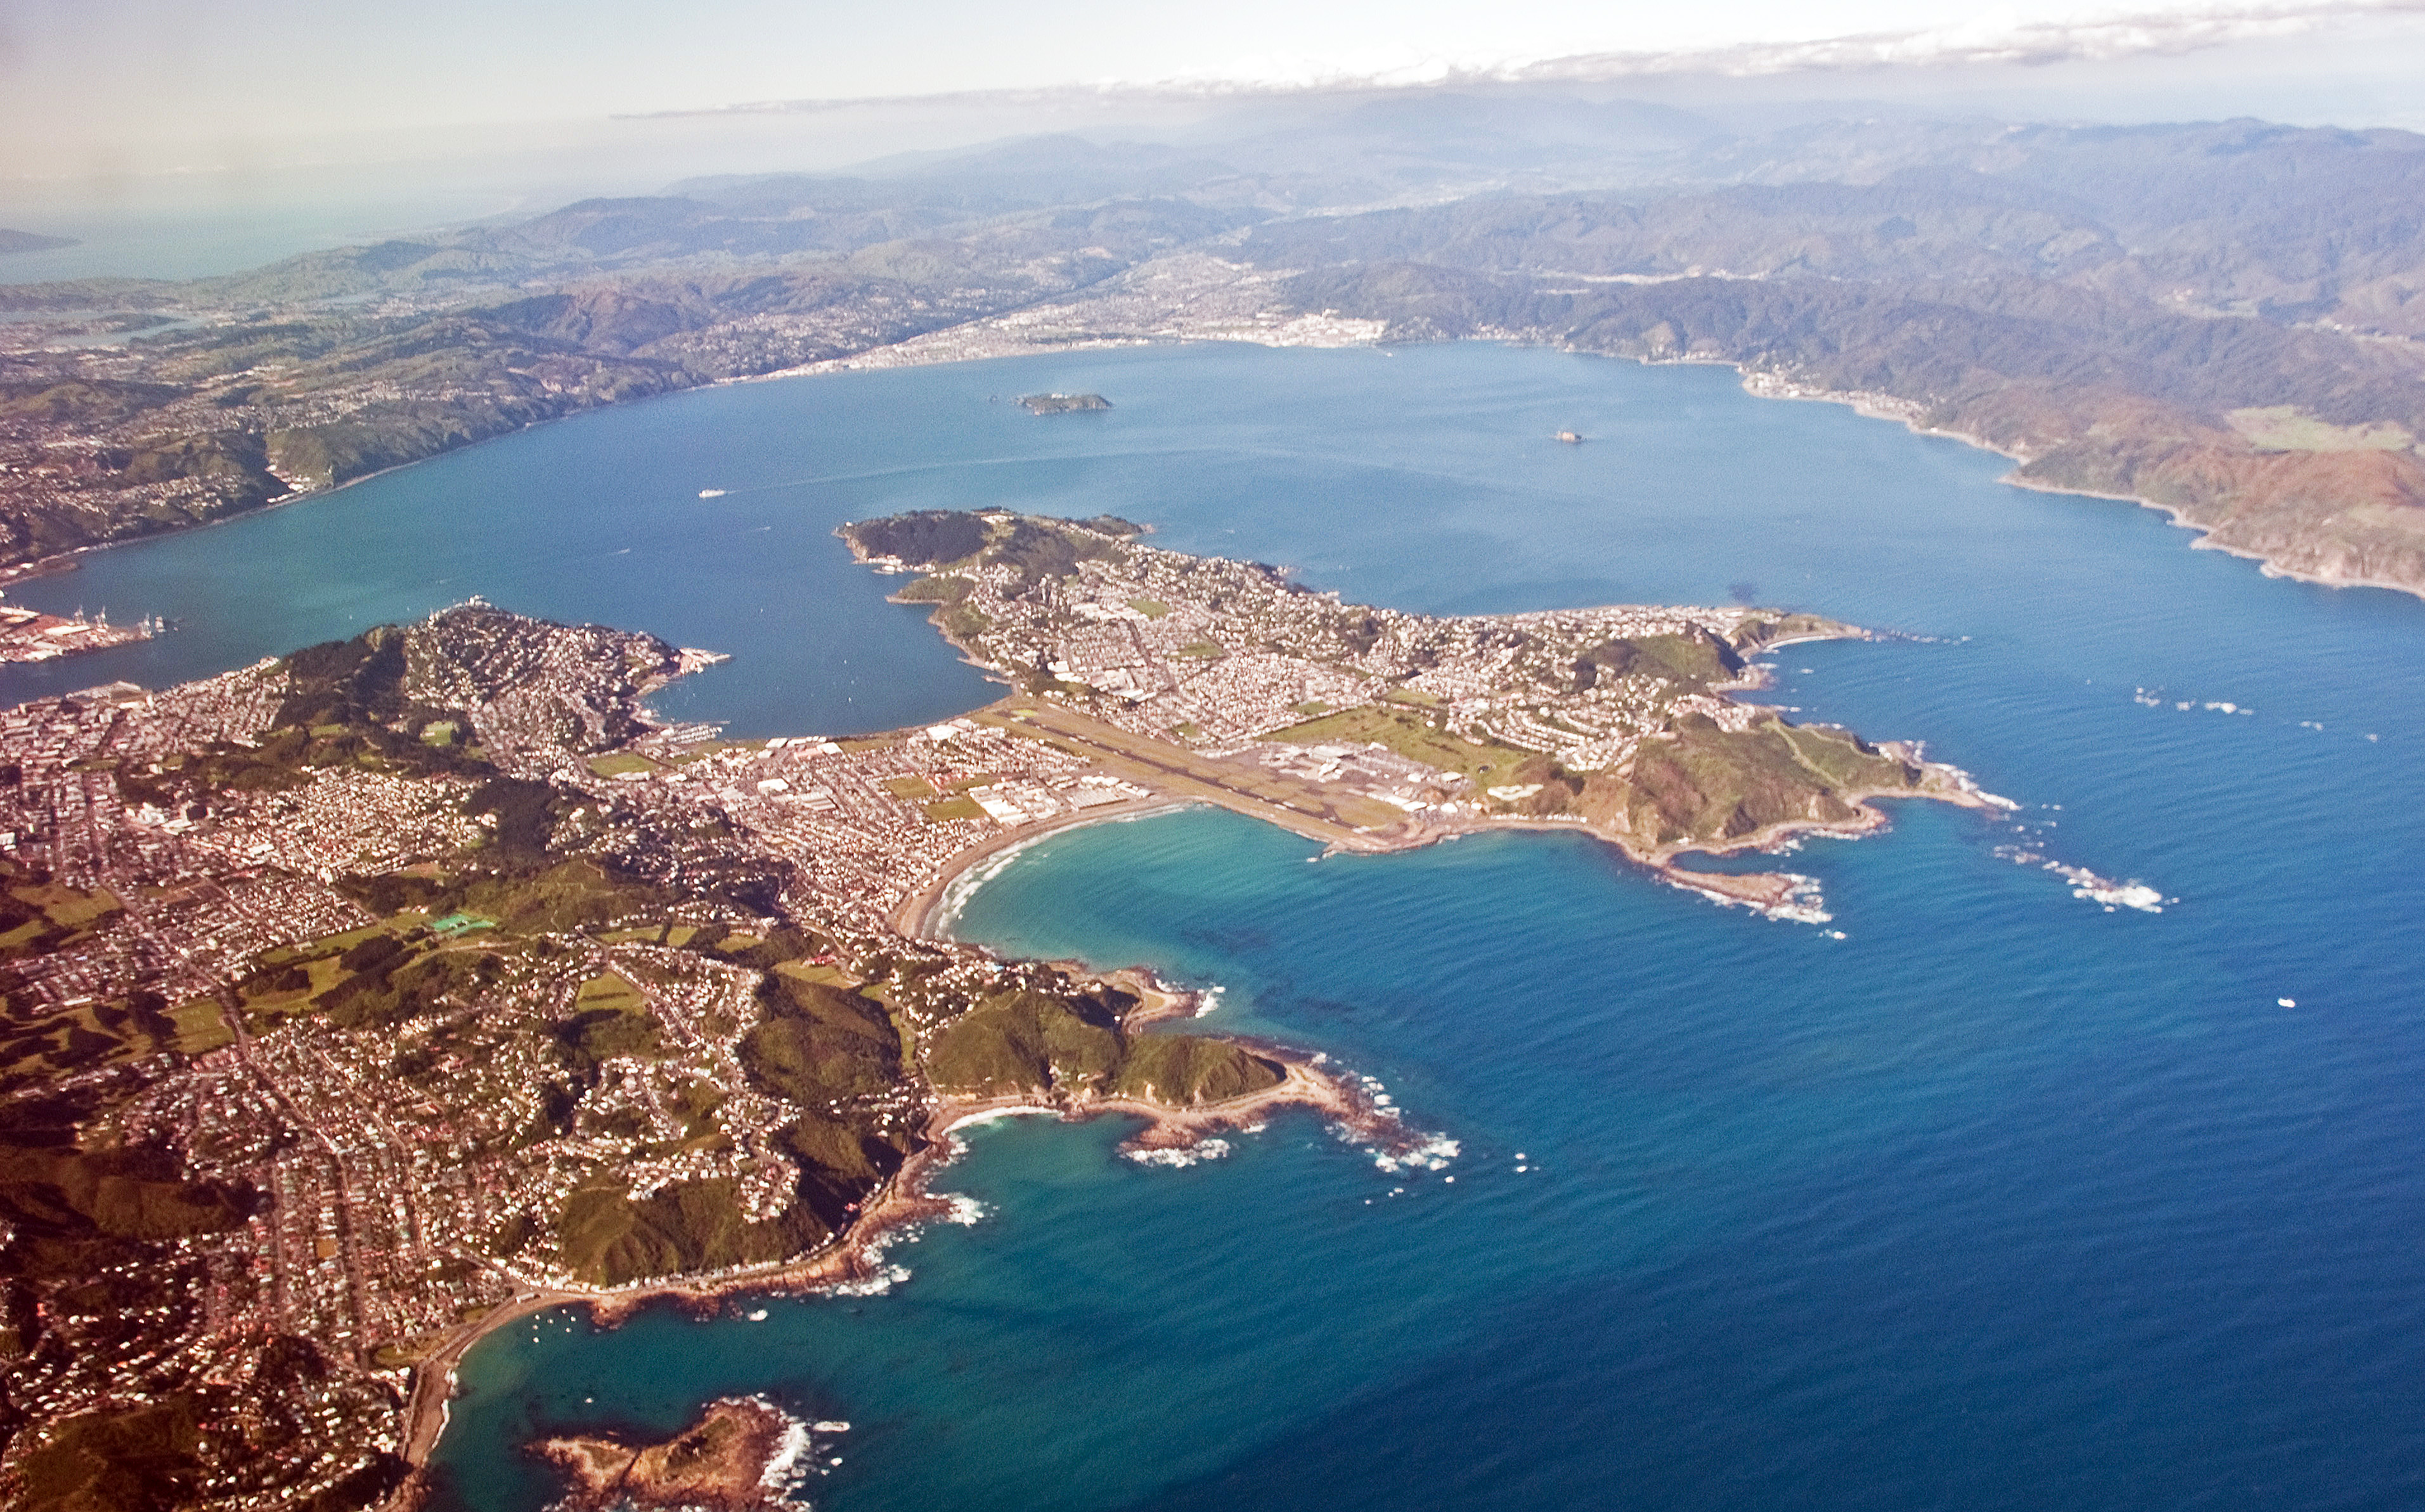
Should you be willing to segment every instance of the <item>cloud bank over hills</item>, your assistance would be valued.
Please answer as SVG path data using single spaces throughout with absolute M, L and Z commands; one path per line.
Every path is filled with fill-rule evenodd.
M 1064 90 L 1116 95 L 1226 95 L 1534 83 L 1611 83 L 1671 76 L 1734 78 L 1820 72 L 2112 62 L 2150 56 L 2170 57 L 2241 43 L 2313 36 L 2353 24 L 2425 17 L 2425 0 L 2296 0 L 2270 3 L 2225 3 L 2166 7 L 2110 6 L 2052 15 L 2029 15 L 2008 7 L 1948 22 L 1930 16 L 1918 24 L 1828 29 L 1842 10 L 1800 11 L 1773 35 L 1743 35 L 1742 25 L 1704 27 L 1708 35 L 1672 44 L 1642 45 L 1640 27 L 1627 26 L 1630 45 L 1602 45 L 1564 33 L 1549 45 L 1427 47 L 1419 32 L 1321 53 L 1261 49 L 1160 76 L 1126 75 L 1051 87 L 955 91 L 961 96 L 1039 99 Z M 729 109 L 827 107 L 865 103 L 866 96 L 834 96 L 708 107 Z
M 2256 114 L 2305 123 L 2425 125 L 2406 88 L 2345 88 L 2350 80 L 2412 81 L 2425 63 L 2425 4 L 2417 0 L 2024 0 L 1958 18 L 1923 0 L 1853 0 L 1817 6 L 1727 0 L 1661 9 L 1518 0 L 1485 8 L 1441 0 L 1243 0 L 1213 12 L 1049 0 L 1013 8 L 953 0 L 909 9 L 800 8 L 762 0 L 709 0 L 680 11 L 607 0 L 575 17 L 543 7 L 500 9 L 455 0 L 399 9 L 267 0 L 200 19 L 165 0 L 103 0 L 91 6 L 35 8 L 0 31 L 0 181 L 282 169 L 307 160 L 393 161 L 400 135 L 425 134 L 452 154 L 465 144 L 443 134 L 480 123 L 509 151 L 577 121 L 599 127 L 609 118 L 890 106 L 1134 109 L 1277 92 L 1528 84 L 1657 84 L 1682 92 L 1761 80 L 1817 90 L 2065 92 L 2107 106 L 2017 111 L 2113 119 Z M 2204 85 L 2214 104 L 2185 110 L 2135 104 L 2151 91 L 2192 92 Z M 963 142 L 1019 129 L 997 119 Z M 277 58 L 274 87 L 265 88 L 262 59 Z

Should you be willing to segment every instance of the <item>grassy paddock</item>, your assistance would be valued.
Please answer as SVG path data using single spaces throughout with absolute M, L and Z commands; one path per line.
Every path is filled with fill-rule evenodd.
M 1508 783 L 1519 767 L 1537 754 L 1496 743 L 1477 743 L 1440 730 L 1418 714 L 1391 707 L 1366 705 L 1335 713 L 1265 734 L 1266 740 L 1302 745 L 1378 743 L 1396 753 L 1433 767 L 1466 777 L 1483 787 Z

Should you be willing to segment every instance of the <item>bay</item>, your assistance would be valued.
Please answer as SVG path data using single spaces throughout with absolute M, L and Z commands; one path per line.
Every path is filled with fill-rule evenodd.
M 1914 736 L 2024 806 L 2006 821 L 1906 803 L 1887 836 L 1802 850 L 1836 917 L 1824 930 L 1772 923 L 1659 887 L 1581 836 L 1496 835 L 1397 857 L 1339 859 L 1235 815 L 1197 811 L 1052 836 L 975 893 L 954 928 L 1004 949 L 1156 968 L 1225 991 L 1212 1023 L 1326 1050 L 1462 1150 L 1442 1173 L 1391 1172 L 1295 1115 L 1185 1170 L 1118 1159 L 1119 1123 L 985 1127 L 943 1182 L 987 1210 L 893 1252 L 912 1274 L 885 1296 L 763 1300 L 707 1321 L 655 1308 L 611 1332 L 555 1314 L 476 1348 L 439 1457 L 442 1504 L 497 1512 L 544 1505 L 553 1485 L 520 1446 L 539 1433 L 606 1424 L 670 1430 L 709 1396 L 748 1391 L 852 1427 L 809 1494 L 828 1508 L 1322 1506 L 2399 1506 L 2419 1497 L 2425 1433 L 2404 1403 L 2424 1368 L 2424 974 L 2414 941 L 2425 822 L 2407 796 L 2425 724 L 2425 603 L 2269 580 L 2135 508 L 2004 487 L 2000 459 L 1827 406 L 1751 400 L 1727 374 L 1467 345 L 1381 353 L 1163 348 L 767 383 L 679 396 L 536 430 L 254 520 L 111 553 L 20 595 L 183 619 L 160 642 L 13 678 L 174 680 L 479 592 L 513 609 L 622 623 L 736 655 L 666 702 L 748 733 L 874 728 L 971 707 L 988 689 L 829 538 L 835 523 L 897 508 L 986 505 L 1150 521 L 1164 545 L 1286 562 L 1353 600 L 1446 611 L 1754 598 L 1908 634 L 1781 651 L 1775 700 L 1875 737 Z M 2111 911 L 1998 850 L 2023 842 L 2052 860 L 2157 886 L 2164 912 Z M 1036 420 L 988 398 L 1041 389 L 1102 391 L 1114 411 Z

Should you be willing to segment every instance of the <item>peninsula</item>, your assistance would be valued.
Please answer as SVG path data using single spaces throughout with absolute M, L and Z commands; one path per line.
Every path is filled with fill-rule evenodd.
M 79 652 L 101 650 L 153 637 L 161 631 L 159 622 L 146 619 L 132 626 L 110 626 L 105 615 L 94 619 L 79 614 L 65 617 L 44 614 L 29 608 L 0 603 L 0 663 L 46 661 Z
M 544 1440 L 538 1452 L 568 1472 L 576 1489 L 561 1505 L 582 1512 L 608 1512 L 620 1508 L 707 1509 L 711 1512 L 777 1512 L 798 1505 L 788 1494 L 813 1442 L 809 1427 L 761 1400 L 743 1398 L 712 1402 L 696 1422 L 664 1443 L 634 1445 L 611 1435 Z
M 1680 856 L 1768 848 L 1799 832 L 1861 833 L 1885 822 L 1872 798 L 1928 797 L 1983 809 L 1995 804 L 1958 770 L 1832 727 L 1791 725 L 1777 711 L 1735 697 L 1763 684 L 1760 652 L 1796 641 L 1862 636 L 1862 631 L 1814 616 L 1759 609 L 1627 606 L 1495 616 L 1436 617 L 1352 605 L 1292 583 L 1279 569 L 1148 547 L 1125 520 L 1072 522 L 1001 513 L 921 512 L 844 526 L 855 553 L 881 570 L 920 573 L 896 598 L 935 604 L 935 622 L 967 656 L 1015 689 L 971 723 L 1033 735 L 1137 792 L 1234 808 L 1355 852 L 1401 849 L 1486 828 L 1569 827 L 1608 841 L 1667 882 L 1786 918 L 1823 919 L 1808 879 L 1785 873 L 1719 875 L 1680 866 Z M 984 812 L 1014 828 L 1068 812 L 1045 794 L 1014 784 L 974 794 Z M 900 923 L 917 928 L 940 882 L 920 893 Z

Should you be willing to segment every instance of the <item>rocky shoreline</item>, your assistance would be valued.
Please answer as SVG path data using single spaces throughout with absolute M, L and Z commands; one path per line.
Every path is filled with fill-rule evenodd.
M 725 1398 L 710 1403 L 697 1420 L 668 1440 L 634 1445 L 617 1434 L 550 1438 L 532 1446 L 533 1453 L 565 1472 L 572 1488 L 558 1505 L 571 1512 L 612 1512 L 616 1509 L 700 1508 L 708 1512 L 773 1512 L 797 1504 L 787 1494 L 812 1444 L 809 1427 L 759 1397 Z

